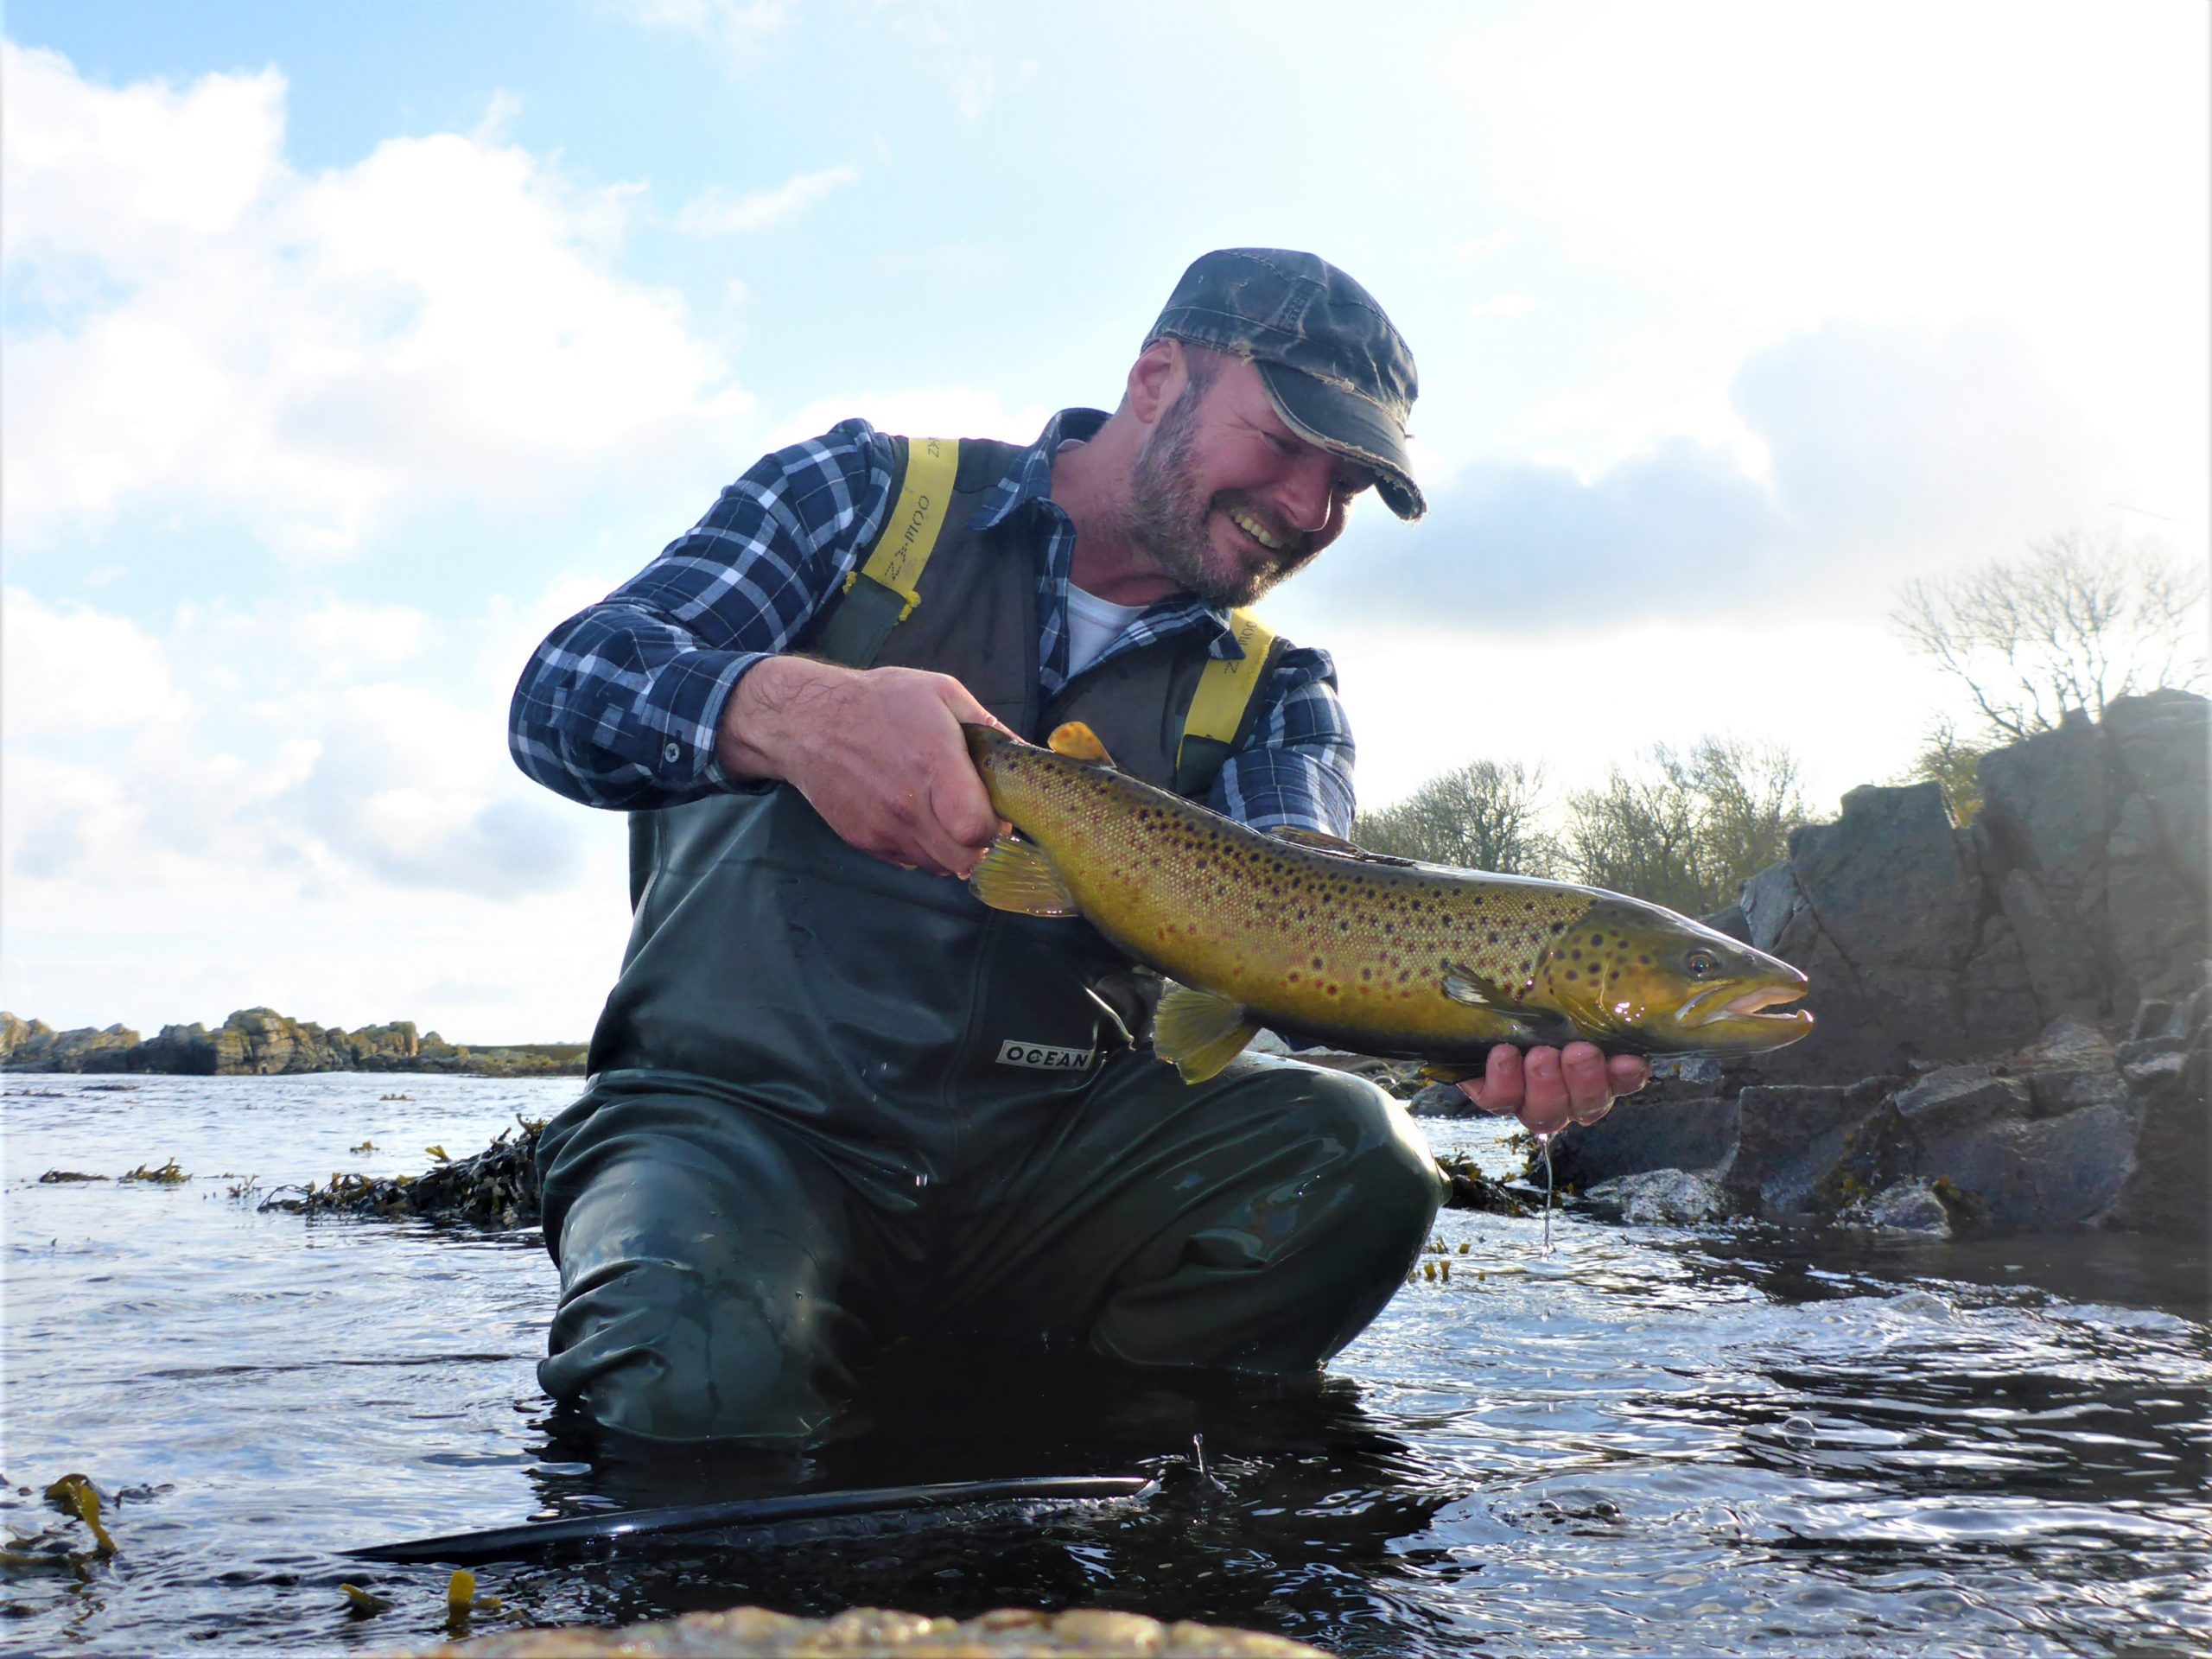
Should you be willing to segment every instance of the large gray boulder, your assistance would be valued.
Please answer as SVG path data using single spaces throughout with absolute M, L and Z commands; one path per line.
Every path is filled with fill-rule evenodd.
M 1777 1220 L 1833 1214 L 1895 1175 L 1889 1127 L 1894 1119 L 1895 1077 L 1875 1077 L 1847 1085 L 1763 1084 L 1745 1088 L 1738 1097 L 1739 1128 L 1734 1155 L 1723 1174 L 1723 1189 L 1738 1212 Z
M 1802 968 L 1813 982 L 1816 1029 L 1806 1040 L 1761 1060 L 1760 1071 L 1770 1081 L 1808 1082 L 1902 1071 L 1916 1058 L 1966 1052 L 1976 1039 L 2005 1041 L 2018 1013 L 1995 986 L 1975 1004 L 1983 1032 L 1969 1032 L 1961 983 L 1979 955 L 1985 953 L 1984 895 L 1971 842 L 1955 828 L 1936 785 L 1865 786 L 1846 795 L 1836 823 L 1802 827 L 1791 836 L 1789 859 L 1746 883 L 1741 902 L 1753 944 Z

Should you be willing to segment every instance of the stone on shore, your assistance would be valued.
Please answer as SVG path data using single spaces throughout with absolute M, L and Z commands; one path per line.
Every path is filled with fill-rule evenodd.
M 963 1621 L 880 1609 L 855 1609 L 828 1618 L 807 1618 L 747 1607 L 615 1629 L 544 1629 L 494 1634 L 417 1651 L 418 1659 L 613 1659 L 613 1656 L 728 1656 L 730 1659 L 1014 1659 L 1018 1656 L 1082 1655 L 1136 1659 L 1327 1659 L 1319 1649 L 1279 1636 L 1180 1621 L 1168 1624 L 1140 1614 L 1081 1608 L 1056 1613 L 1006 1608 Z

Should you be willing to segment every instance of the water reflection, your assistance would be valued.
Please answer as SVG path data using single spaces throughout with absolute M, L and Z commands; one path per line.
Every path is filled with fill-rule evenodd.
M 1077 1505 L 1047 1516 L 966 1516 L 957 1528 L 896 1517 L 834 1529 L 768 1526 L 710 1548 L 683 1541 L 596 1563 L 589 1585 L 556 1587 L 564 1574 L 523 1568 L 513 1576 L 536 1597 L 570 1598 L 563 1616 L 602 1618 L 716 1603 L 741 1586 L 744 1599 L 790 1612 L 822 1613 L 867 1600 L 963 1618 L 999 1605 L 1101 1605 L 1281 1628 L 1302 1607 L 1325 1608 L 1330 1624 L 1406 1624 L 1386 1586 L 1433 1564 L 1393 1548 L 1427 1531 L 1437 1512 L 1463 1493 L 1362 1407 L 1358 1385 L 1338 1378 L 1299 1387 L 1150 1373 L 1093 1361 L 903 1349 L 868 1378 L 848 1433 L 807 1458 L 724 1450 L 674 1452 L 600 1434 L 572 1413 L 549 1417 L 534 1480 L 547 1515 L 719 1501 L 744 1496 L 1040 1475 L 1144 1472 L 1159 1484 L 1142 1504 Z

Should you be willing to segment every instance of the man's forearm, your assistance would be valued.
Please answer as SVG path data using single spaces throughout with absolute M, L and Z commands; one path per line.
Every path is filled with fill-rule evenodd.
M 722 773 L 734 782 L 788 779 L 800 744 L 836 729 L 837 692 L 860 671 L 795 653 L 764 657 L 745 672 L 724 702 L 715 736 L 714 756 Z

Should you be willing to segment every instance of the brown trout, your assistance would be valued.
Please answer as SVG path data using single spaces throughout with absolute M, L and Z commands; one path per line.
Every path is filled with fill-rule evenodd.
M 1438 1077 L 1475 1076 L 1491 1047 L 1590 1040 L 1612 1053 L 1739 1055 L 1778 1048 L 1809 1033 L 1812 1014 L 1795 1007 L 1808 981 L 1792 966 L 1665 908 L 1603 889 L 1383 858 L 1331 837 L 1293 831 L 1266 835 L 1116 771 L 1088 727 L 1063 725 L 1045 749 L 971 724 L 966 741 L 996 811 L 1020 833 L 995 842 L 969 880 L 977 897 L 994 908 L 1039 916 L 1083 916 L 1117 948 L 1173 980 L 1155 1016 L 1155 1050 L 1192 1083 L 1219 1072 L 1262 1027 L 1350 1052 L 1427 1061 Z

